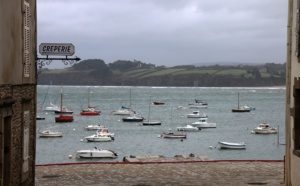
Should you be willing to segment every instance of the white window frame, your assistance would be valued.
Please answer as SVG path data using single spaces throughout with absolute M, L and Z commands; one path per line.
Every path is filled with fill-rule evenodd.
M 29 130 L 30 118 L 30 114 L 29 110 L 25 110 L 27 111 L 24 111 L 23 119 L 24 125 L 23 143 L 23 171 L 24 173 L 28 171 L 29 169 Z

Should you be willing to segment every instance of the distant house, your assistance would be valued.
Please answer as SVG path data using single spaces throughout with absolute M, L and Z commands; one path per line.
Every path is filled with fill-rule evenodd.
M 1 186 L 18 185 L 34 185 L 35 181 L 35 156 L 36 122 L 36 66 L 35 62 L 36 54 L 36 22 L 36 0 L 8 0 L 0 2 L 0 94 L 0 183 Z
M 259 66 L 259 72 L 262 73 L 266 73 L 267 72 L 267 68 L 264 66 Z

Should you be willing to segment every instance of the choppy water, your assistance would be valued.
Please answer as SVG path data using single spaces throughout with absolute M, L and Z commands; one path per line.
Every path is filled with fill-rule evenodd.
M 77 150 L 90 149 L 94 147 L 115 150 L 120 156 L 116 159 L 93 159 L 93 161 L 122 161 L 124 156 L 135 155 L 162 155 L 169 157 L 181 154 L 187 154 L 191 153 L 205 155 L 213 159 L 247 159 L 274 160 L 283 159 L 285 146 L 277 144 L 278 138 L 277 134 L 267 135 L 259 135 L 251 134 L 251 130 L 263 122 L 267 122 L 272 126 L 279 127 L 279 142 L 284 145 L 285 112 L 285 88 L 211 88 L 145 87 L 91 87 L 90 101 L 92 106 L 98 106 L 102 112 L 100 116 L 79 116 L 80 110 L 87 107 L 88 87 L 80 86 L 63 86 L 64 97 L 63 105 L 70 107 L 74 112 L 74 123 L 54 123 L 55 114 L 50 112 L 39 112 L 40 116 L 45 116 L 46 120 L 37 120 L 37 129 L 51 128 L 52 131 L 63 131 L 63 138 L 37 138 L 36 145 L 36 164 L 69 162 L 92 161 L 88 159 L 68 159 L 69 154 L 75 156 Z M 187 114 L 191 113 L 194 109 L 177 110 L 180 105 L 186 106 L 193 102 L 196 97 L 208 102 L 208 108 L 199 110 L 208 115 L 208 122 L 217 122 L 217 128 L 211 129 L 203 129 L 198 132 L 188 132 L 187 139 L 182 141 L 175 139 L 162 139 L 157 136 L 170 128 L 174 130 L 179 126 L 186 126 L 198 119 L 186 118 Z M 167 104 L 163 106 L 151 105 L 151 118 L 162 120 L 162 126 L 140 126 L 135 123 L 122 122 L 122 116 L 110 115 L 111 111 L 118 109 L 121 105 L 129 106 L 131 93 L 131 101 L 133 109 L 147 118 L 148 114 L 150 95 L 152 101 L 162 101 Z M 110 131 L 115 133 L 115 142 L 88 142 L 80 140 L 93 134 L 93 131 L 85 131 L 84 127 L 90 124 L 100 124 L 108 127 Z M 38 107 L 40 108 L 44 100 L 43 107 L 49 106 L 50 101 L 60 105 L 60 86 L 51 86 L 46 94 L 48 86 L 38 86 Z M 222 150 L 215 147 L 218 141 L 237 142 L 245 142 L 247 146 L 246 150 Z M 252 113 L 232 113 L 231 109 L 237 107 L 237 95 L 240 91 L 240 104 L 257 108 Z

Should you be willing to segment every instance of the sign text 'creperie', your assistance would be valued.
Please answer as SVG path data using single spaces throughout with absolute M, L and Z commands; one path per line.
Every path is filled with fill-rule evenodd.
M 39 53 L 42 55 L 50 55 L 67 56 L 72 56 L 75 52 L 75 48 L 73 44 L 67 43 L 41 43 L 39 47 Z

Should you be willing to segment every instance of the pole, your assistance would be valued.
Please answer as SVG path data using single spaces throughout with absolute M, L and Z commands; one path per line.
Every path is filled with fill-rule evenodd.
M 277 145 L 279 145 L 279 126 L 278 124 L 277 137 Z

